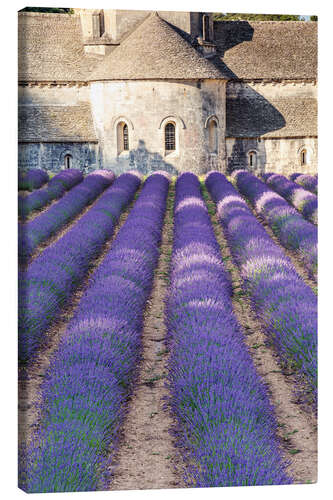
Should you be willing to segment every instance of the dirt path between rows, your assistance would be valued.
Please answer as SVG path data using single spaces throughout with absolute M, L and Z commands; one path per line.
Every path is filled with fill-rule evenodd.
M 23 264 L 19 262 L 19 270 L 25 270 L 46 248 L 55 243 L 63 236 L 74 227 L 74 226 L 99 200 L 105 193 L 108 188 L 108 186 L 96 199 L 91 202 L 80 211 L 78 215 L 77 215 L 63 226 L 55 233 L 46 240 L 40 243 L 28 260 Z M 51 206 L 49 205 L 45 211 Z
M 303 411 L 300 404 L 295 395 L 295 389 L 297 382 L 294 377 L 283 372 L 278 362 L 278 356 L 267 344 L 267 338 L 262 325 L 252 308 L 247 297 L 242 294 L 242 282 L 238 268 L 233 262 L 230 250 L 221 225 L 218 221 L 216 213 L 215 204 L 205 189 L 204 194 L 210 213 L 216 237 L 221 249 L 221 253 L 232 278 L 234 295 L 232 300 L 235 313 L 244 333 L 244 338 L 253 359 L 257 371 L 267 385 L 278 423 L 279 435 L 284 458 L 290 462 L 288 472 L 296 483 L 314 483 L 317 479 L 317 424 L 315 416 L 310 409 Z
M 311 278 L 305 268 L 304 264 L 299 256 L 296 251 L 289 250 L 281 244 L 279 240 L 263 217 L 258 213 L 254 207 L 250 206 L 249 207 L 259 222 L 260 222 L 274 242 L 280 247 L 289 258 L 294 266 L 297 272 L 306 284 L 311 287 L 316 295 L 318 291 L 317 287 L 317 283 L 315 279 Z
M 88 273 L 78 288 L 73 294 L 59 317 L 46 332 L 45 339 L 45 343 L 39 351 L 36 358 L 33 363 L 26 367 L 19 367 L 18 380 L 18 440 L 19 444 L 28 444 L 31 440 L 33 432 L 38 428 L 40 416 L 41 388 L 43 381 L 53 353 L 57 348 L 70 320 L 71 320 L 88 285 L 89 279 L 100 264 L 111 247 L 116 237 L 119 230 L 124 224 L 129 213 L 138 196 L 141 188 L 137 192 L 133 201 L 121 215 L 119 221 L 111 238 L 103 245 L 101 253 L 91 262 Z
M 142 359 L 138 371 L 137 380 L 122 431 L 121 444 L 110 468 L 113 477 L 109 490 L 153 489 L 180 488 L 184 487 L 182 480 L 184 465 L 179 452 L 174 445 L 170 430 L 175 424 L 168 407 L 165 407 L 165 399 L 168 395 L 168 391 L 165 385 L 168 355 L 164 343 L 166 332 L 164 321 L 164 302 L 168 285 L 168 279 L 169 259 L 172 247 L 173 214 L 172 210 L 174 189 L 172 185 L 169 192 L 168 205 L 163 229 L 160 256 L 155 273 L 153 289 L 145 314 L 144 326 L 142 336 L 143 350 Z
M 276 245 L 279 246 L 288 257 L 291 261 L 299 275 L 307 285 L 311 287 L 313 291 L 317 294 L 317 281 L 309 276 L 304 264 L 299 256 L 296 251 L 290 250 L 283 246 L 265 219 L 245 197 L 239 191 L 235 183 L 232 182 L 228 179 L 233 185 L 236 190 L 247 204 L 250 210 L 259 222 L 264 228 Z

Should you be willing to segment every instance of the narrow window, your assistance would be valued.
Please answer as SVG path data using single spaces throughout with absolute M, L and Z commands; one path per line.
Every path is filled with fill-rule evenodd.
M 301 152 L 301 165 L 306 165 L 307 163 L 307 150 L 305 149 L 304 148 Z
M 104 11 L 105 10 L 100 10 L 102 11 L 99 14 L 99 26 L 100 36 L 102 36 L 104 34 L 105 30 Z
M 175 134 L 175 124 L 173 123 L 168 123 L 165 127 L 165 150 L 168 151 L 173 151 L 176 149 Z
M 70 154 L 66 154 L 64 158 L 64 163 L 65 169 L 70 169 L 72 166 L 72 156 Z
M 122 153 L 124 151 L 129 151 L 129 136 L 128 125 L 124 122 L 119 122 L 117 126 L 117 140 L 118 154 Z
M 218 151 L 217 123 L 214 119 L 212 119 L 209 124 L 209 149 L 211 153 L 217 153 Z
M 250 152 L 249 153 L 249 166 L 252 167 L 256 167 L 256 152 L 252 151 Z
M 208 15 L 203 15 L 202 22 L 203 40 L 205 41 L 209 41 L 209 19 Z
M 128 128 L 127 124 L 124 124 L 123 129 L 123 149 L 124 151 L 128 151 L 129 149 L 128 132 Z

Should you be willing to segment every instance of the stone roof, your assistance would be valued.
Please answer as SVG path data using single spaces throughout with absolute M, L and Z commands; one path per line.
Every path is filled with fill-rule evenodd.
M 209 61 L 205 59 L 173 27 L 156 15 L 151 15 L 140 25 L 108 56 L 85 53 L 81 28 L 80 16 L 76 15 L 20 12 L 18 16 L 19 81 L 88 81 L 92 73 L 95 79 L 135 79 L 156 78 L 169 79 L 200 78 L 263 79 L 317 79 L 317 22 L 271 21 L 252 22 L 244 21 L 214 21 L 214 35 L 220 57 Z
M 85 81 L 87 76 L 101 59 L 99 55 L 85 55 L 81 29 L 80 17 L 75 15 L 38 13 L 19 13 L 18 18 L 18 81 Z
M 264 99 L 249 99 L 236 97 L 238 98 L 227 98 L 226 107 L 226 137 L 257 137 L 261 136 L 266 137 L 296 137 L 317 136 L 317 99 L 311 98 L 290 97 L 286 98 L 270 99 L 269 102 Z
M 220 57 L 229 69 L 230 79 L 317 79 L 317 22 L 287 21 L 261 21 L 257 22 L 245 21 L 214 21 L 214 35 Z
M 103 60 L 92 74 L 90 80 L 130 80 L 159 79 L 222 79 L 227 77 L 222 70 L 206 59 L 174 29 L 156 13 L 152 13 L 108 56 Z
M 47 106 L 20 105 L 18 113 L 18 138 L 19 142 L 97 142 L 97 138 L 95 132 L 91 112 L 90 105 L 86 104 L 78 106 L 51 105 Z

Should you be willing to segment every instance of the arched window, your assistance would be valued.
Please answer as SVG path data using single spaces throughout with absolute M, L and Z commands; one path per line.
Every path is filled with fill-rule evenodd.
M 209 133 L 209 149 L 211 153 L 218 153 L 218 141 L 217 128 L 217 124 L 215 120 L 211 119 L 209 123 L 208 129 Z
M 176 148 L 176 141 L 175 128 L 175 124 L 171 122 L 170 122 L 166 124 L 165 129 L 165 151 L 170 152 L 175 150 Z
M 101 37 L 104 34 L 105 30 L 104 10 L 101 10 L 99 14 L 99 33 Z
M 249 163 L 249 167 L 254 168 L 256 167 L 257 156 L 255 151 L 251 151 L 248 153 Z
M 69 169 L 72 168 L 72 155 L 68 154 L 67 153 L 64 157 L 64 167 L 65 169 Z
M 308 157 L 307 151 L 306 149 L 302 149 L 300 155 L 301 165 L 306 165 L 307 163 L 307 155 Z
M 129 149 L 129 138 L 128 125 L 124 122 L 119 122 L 117 126 L 117 144 L 118 154 L 119 154 L 124 151 L 128 151 Z
M 202 20 L 202 26 L 203 40 L 205 41 L 209 41 L 209 19 L 208 15 L 204 14 Z

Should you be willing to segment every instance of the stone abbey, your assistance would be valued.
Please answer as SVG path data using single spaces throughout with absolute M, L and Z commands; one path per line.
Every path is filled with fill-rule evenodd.
M 78 168 L 86 172 L 99 168 L 112 169 L 116 174 L 135 168 L 144 174 L 162 169 L 174 174 L 189 171 L 199 174 L 215 169 L 228 173 L 237 168 L 246 168 L 256 172 L 273 171 L 284 174 L 295 172 L 313 173 L 317 172 L 317 22 L 287 21 L 213 21 L 211 13 L 169 12 L 75 9 L 73 14 L 19 13 L 19 168 L 34 167 L 55 171 L 65 168 Z

